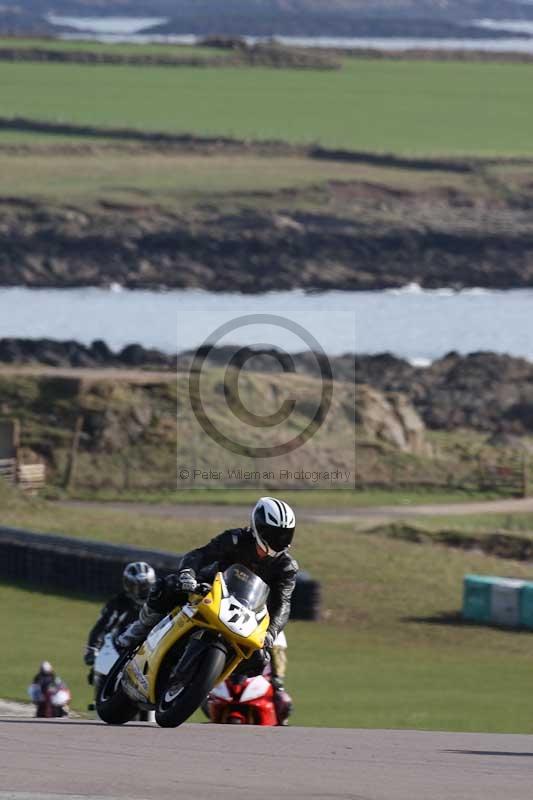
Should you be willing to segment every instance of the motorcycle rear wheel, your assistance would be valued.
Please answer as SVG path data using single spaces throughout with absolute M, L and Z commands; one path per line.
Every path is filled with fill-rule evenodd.
M 137 713 L 137 706 L 125 693 L 120 684 L 120 679 L 124 665 L 128 659 L 128 655 L 119 659 L 102 682 L 98 689 L 95 705 L 97 714 L 100 719 L 106 723 L 112 725 L 122 725 L 132 720 Z
M 182 724 L 198 709 L 216 684 L 224 668 L 226 657 L 224 652 L 216 647 L 208 647 L 196 668 L 184 679 L 183 684 L 175 698 L 170 700 L 167 695 L 172 694 L 171 684 L 162 687 L 155 714 L 157 724 L 162 727 L 173 728 Z

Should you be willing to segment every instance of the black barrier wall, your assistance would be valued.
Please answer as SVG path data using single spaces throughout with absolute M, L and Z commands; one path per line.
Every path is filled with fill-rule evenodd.
M 143 560 L 149 562 L 160 576 L 177 571 L 182 555 L 163 551 L 109 544 L 90 540 L 76 539 L 56 535 L 35 533 L 14 528 L 0 527 L 0 579 L 24 583 L 32 587 L 79 594 L 104 599 L 116 593 L 121 585 L 122 570 L 127 562 Z M 292 604 L 291 619 L 316 620 L 320 614 L 320 584 L 311 578 L 308 573 L 301 572 L 298 577 Z

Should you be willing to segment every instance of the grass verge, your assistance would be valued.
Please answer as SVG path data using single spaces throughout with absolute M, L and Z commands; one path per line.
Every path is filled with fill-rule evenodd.
M 501 495 L 493 492 L 469 492 L 458 490 L 404 490 L 398 489 L 354 490 L 350 488 L 333 490 L 318 488 L 313 490 L 287 491 L 281 489 L 275 490 L 290 504 L 299 510 L 377 508 L 384 506 L 416 507 L 425 505 L 468 504 L 477 502 L 501 499 Z M 118 491 L 107 489 L 91 490 L 75 489 L 68 492 L 49 486 L 45 491 L 45 496 L 51 500 L 79 500 L 100 503 L 130 502 L 151 505 L 182 505 L 243 506 L 246 510 L 254 503 L 261 492 L 258 488 L 222 488 L 201 487 L 190 489 L 150 491 L 137 490 L 133 491 L 124 490 Z M 521 515 L 494 515 L 496 519 L 509 517 L 513 520 Z M 435 525 L 442 525 L 440 517 L 430 518 Z M 482 520 L 490 515 L 472 515 L 473 519 Z M 462 518 L 457 523 L 457 516 L 448 518 L 460 525 Z M 506 523 L 496 527 L 506 527 Z M 469 514 L 464 521 L 471 519 Z
M 302 566 L 322 581 L 324 620 L 319 623 L 291 623 L 288 630 L 290 662 L 288 686 L 296 699 L 295 724 L 308 725 L 470 730 L 533 733 L 530 709 L 524 699 L 533 690 L 533 652 L 529 634 L 463 625 L 459 617 L 464 573 L 472 572 L 531 578 L 530 564 L 505 561 L 481 553 L 420 544 L 357 532 L 349 525 L 305 524 L 300 525 L 294 551 Z M 21 700 L 35 666 L 43 658 L 51 658 L 74 691 L 74 707 L 84 709 L 89 693 L 80 656 L 87 631 L 97 613 L 98 604 L 81 599 L 34 593 L 22 587 L 0 586 L 0 601 L 6 612 L 5 635 L 10 644 L 10 662 L 4 677 L 2 695 Z M 178 522 L 102 510 L 67 512 L 36 502 L 18 516 L 19 523 L 36 528 L 51 527 L 46 514 L 56 512 L 56 526 L 74 534 L 179 550 L 200 543 L 216 532 L 216 521 Z M 17 509 L 12 507 L 11 522 L 15 525 Z
M 297 157 L 265 157 L 241 155 L 201 156 L 189 154 L 167 154 L 154 151 L 131 151 L 99 146 L 91 153 L 63 153 L 46 151 L 28 154 L 0 153 L 0 172 L 2 176 L 2 193 L 10 197 L 27 196 L 62 204 L 76 202 L 86 207 L 103 200 L 117 199 L 137 205 L 150 201 L 168 205 L 206 199 L 207 193 L 222 194 L 242 193 L 240 201 L 246 203 L 246 193 L 251 194 L 247 201 L 261 204 L 260 195 L 266 193 L 263 203 L 269 200 L 268 194 L 286 189 L 308 191 L 307 202 L 319 202 L 320 186 L 330 181 L 346 181 L 362 179 L 371 174 L 377 179 L 402 181 L 400 171 L 362 168 L 356 165 L 315 161 Z M 405 180 L 416 180 L 416 176 L 408 176 Z

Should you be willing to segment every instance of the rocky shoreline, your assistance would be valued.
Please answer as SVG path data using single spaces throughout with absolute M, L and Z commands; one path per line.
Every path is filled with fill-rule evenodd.
M 355 382 L 367 383 L 383 391 L 406 393 L 429 429 L 452 431 L 465 428 L 496 434 L 495 443 L 512 443 L 508 437 L 533 433 L 533 363 L 524 359 L 488 352 L 471 353 L 465 357 L 453 351 L 427 367 L 414 367 L 408 362 L 389 354 L 355 357 Z
M 414 282 L 425 288 L 525 288 L 533 286 L 533 227 L 530 222 L 533 199 L 527 193 L 508 202 L 500 198 L 481 202 L 455 191 L 402 192 L 374 184 L 332 182 L 315 190 L 324 196 L 325 206 L 305 209 L 306 196 L 297 190 L 280 191 L 266 198 L 270 208 L 237 206 L 226 211 L 207 202 L 193 209 L 176 211 L 158 206 L 128 205 L 106 201 L 90 208 L 60 207 L 29 198 L 0 198 L 0 285 L 55 288 L 121 285 L 128 288 L 197 288 L 213 291 L 256 293 L 274 290 L 374 290 L 398 288 Z
M 533 364 L 523 359 L 489 352 L 479 352 L 464 356 L 457 353 L 450 353 L 426 367 L 417 367 L 390 354 L 372 355 L 348 354 L 330 359 L 333 376 L 336 380 L 369 386 L 385 393 L 401 393 L 408 397 L 428 429 L 450 431 L 461 429 L 471 429 L 491 434 L 495 443 L 509 443 L 513 436 L 533 435 Z M 19 365 L 39 364 L 56 367 L 111 368 L 130 368 L 165 371 L 188 371 L 194 356 L 194 350 L 174 355 L 132 344 L 115 353 L 102 341 L 95 341 L 88 347 L 74 341 L 0 339 L 0 364 Z M 238 350 L 243 368 L 264 373 L 279 373 L 280 369 L 318 377 L 317 361 L 311 352 L 276 358 L 274 351 L 255 354 L 249 348 L 227 347 L 211 349 L 206 360 L 207 367 L 225 367 Z
M 247 141 L 233 138 L 71 124 L 34 119 L 0 117 L 0 130 L 48 135 L 50 144 L 21 142 L 0 144 L 0 158 L 13 161 L 10 189 L 0 199 L 0 286 L 59 288 L 121 285 L 130 289 L 191 288 L 247 294 L 278 290 L 376 290 L 398 288 L 414 282 L 424 288 L 527 288 L 533 286 L 533 183 L 530 178 L 532 160 L 522 159 L 408 157 L 267 141 Z M 46 184 L 23 185 L 25 169 L 32 170 L 32 161 L 50 157 L 72 180 L 80 179 L 80 159 L 115 158 L 166 158 L 166 171 L 179 170 L 183 156 L 206 157 L 200 174 L 209 169 L 209 159 L 226 157 L 253 175 L 253 159 L 261 159 L 260 170 L 270 157 L 286 160 L 288 173 L 296 163 L 294 180 L 265 189 L 246 181 L 236 190 L 230 182 L 217 192 L 173 189 L 150 187 L 135 178 L 120 178 L 116 187 L 104 185 L 96 194 L 88 182 L 89 195 L 49 192 Z M 317 181 L 303 185 L 298 173 L 308 164 Z M 153 181 L 161 181 L 155 165 Z

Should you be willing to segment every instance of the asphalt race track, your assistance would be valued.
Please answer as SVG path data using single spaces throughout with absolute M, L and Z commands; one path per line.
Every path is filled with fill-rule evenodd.
M 533 796 L 533 736 L 517 735 L 445 733 L 399 731 L 213 726 L 206 724 L 186 725 L 176 730 L 164 730 L 148 724 L 133 723 L 118 729 L 90 721 L 53 721 L 6 718 L 0 720 L 0 800 L 94 800 L 107 799 L 208 800 L 274 800 L 278 798 L 333 800 L 530 800 Z

